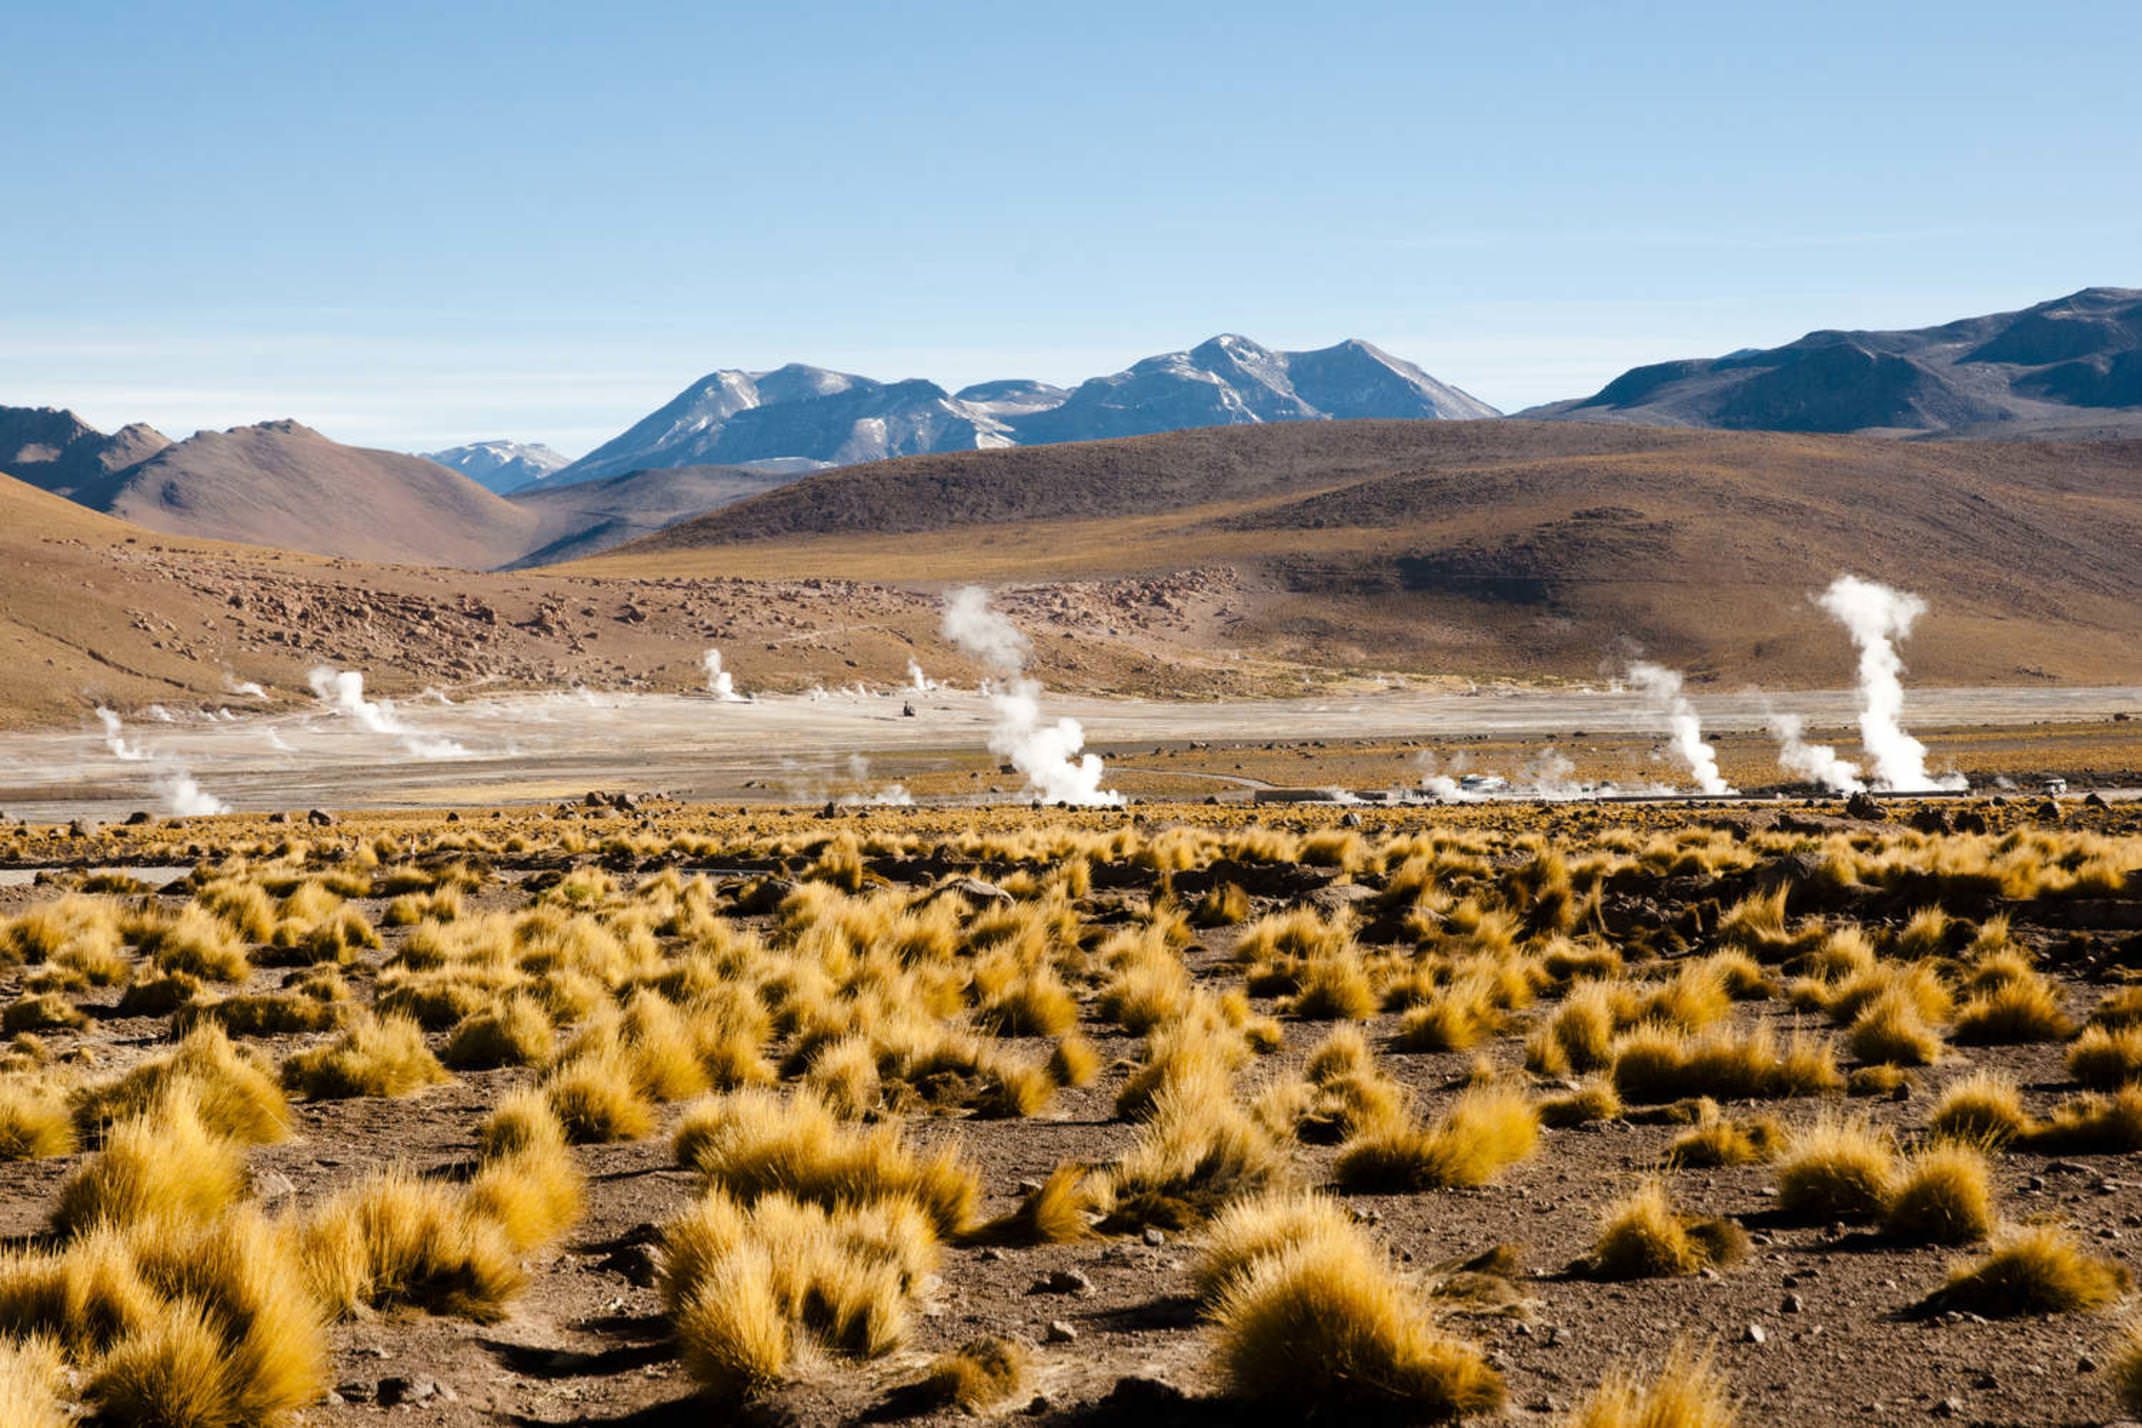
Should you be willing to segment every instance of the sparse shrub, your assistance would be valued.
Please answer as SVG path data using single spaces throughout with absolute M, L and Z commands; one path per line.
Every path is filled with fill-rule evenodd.
M 1299 978 L 1299 989 L 1287 1007 L 1293 1014 L 1307 1020 L 1364 1020 L 1375 1014 L 1379 1003 L 1359 955 L 1350 952 L 1307 959 Z
M 2072 1033 L 2073 1024 L 2063 1010 L 2057 989 L 2039 974 L 2031 973 L 1974 996 L 1959 1012 L 1951 1031 L 1952 1040 L 1964 1045 L 2013 1044 L 2063 1040 Z
M 443 1054 L 444 1064 L 457 1069 L 488 1069 L 506 1066 L 540 1066 L 547 1062 L 555 1046 L 555 1032 L 549 1017 L 538 1003 L 524 995 L 510 994 L 486 1010 L 468 1016 L 454 1028 Z
M 1735 1428 L 1739 1418 L 1726 1382 L 1707 1353 L 1697 1354 L 1676 1343 L 1655 1378 L 1647 1385 L 1625 1369 L 1615 1369 L 1584 1404 L 1563 1420 L 1564 1428 Z
M 1884 1229 L 1896 1238 L 1918 1242 L 1957 1245 L 1974 1243 L 1990 1235 L 1995 1222 L 1993 1191 L 1985 1155 L 1974 1147 L 1953 1141 L 1936 1141 L 1908 1158 L 1896 1179 L 1883 1220 Z
M 1222 882 L 1209 887 L 1190 913 L 1192 922 L 1199 927 L 1213 928 L 1238 924 L 1246 920 L 1251 910 L 1249 897 L 1243 888 L 1233 882 Z
M 418 1180 L 399 1170 L 382 1172 L 321 1202 L 304 1221 L 302 1261 L 319 1301 L 333 1311 L 404 1306 L 486 1322 L 502 1317 L 510 1300 L 525 1286 L 525 1277 L 505 1231 L 493 1220 L 472 1210 L 454 1187 Z
M 1215 1303 L 1260 1261 L 1317 1239 L 1342 1239 L 1359 1234 L 1344 1208 L 1326 1195 L 1289 1190 L 1270 1190 L 1234 1201 L 1214 1218 L 1203 1234 L 1200 1253 L 1192 1268 L 1197 1297 L 1209 1304 Z
M 1213 1307 L 1219 1373 L 1231 1397 L 1287 1413 L 1399 1410 L 1422 1418 L 1446 1418 L 1497 1411 L 1506 1395 L 1502 1381 L 1476 1349 L 1433 1328 L 1425 1308 L 1359 1235 L 1324 1234 L 1257 1260 Z
M 409 1018 L 391 1015 L 383 1018 L 366 1017 L 357 1021 L 332 1044 L 290 1056 L 283 1064 L 284 1085 L 314 1100 L 401 1096 L 448 1079 L 448 1075 L 426 1044 L 421 1027 Z
M 1585 1273 L 1597 1279 L 1614 1280 L 1668 1277 L 1694 1274 L 1703 1269 L 1732 1263 L 1746 1254 L 1746 1235 L 1731 1221 L 1681 1215 L 1672 1205 L 1662 1181 L 1647 1180 L 1634 1193 L 1610 1206 L 1602 1216 L 1595 1248 L 1582 1266 Z
M 220 1028 L 210 1023 L 191 1030 L 172 1053 L 142 1063 L 116 1080 L 79 1091 L 74 1107 L 76 1122 L 86 1135 L 96 1136 L 106 1123 L 143 1113 L 176 1088 L 186 1088 L 203 1123 L 215 1133 L 249 1144 L 273 1144 L 288 1135 L 293 1119 L 288 1103 L 274 1079 L 253 1056 L 232 1044 Z
M 918 1387 L 917 1399 L 923 1404 L 935 1407 L 955 1407 L 971 1412 L 980 1412 L 1009 1400 L 1025 1383 L 1028 1361 L 1026 1349 L 1015 1341 L 995 1336 L 974 1340 L 957 1351 L 937 1357 Z
M 2035 1225 L 2007 1231 L 1982 1258 L 1955 1267 L 1945 1284 L 1924 1302 L 1927 1309 L 1954 1310 L 1995 1318 L 2092 1311 L 2105 1307 L 2125 1292 L 2130 1278 L 2123 1266 L 2090 1256 L 2068 1230 L 2054 1225 Z
M 2067 1052 L 2068 1071 L 2080 1085 L 2095 1090 L 2112 1090 L 2142 1078 L 2142 1024 L 2111 1031 L 2099 1024 L 2085 1027 Z
M 772 1263 L 764 1250 L 748 1247 L 731 1254 L 706 1274 L 674 1313 L 674 1331 L 686 1370 L 708 1397 L 721 1404 L 737 1404 L 778 1384 L 786 1376 L 792 1355 L 793 1326 L 774 1292 Z
M 1826 1113 L 1792 1135 L 1778 1162 L 1778 1208 L 1782 1213 L 1807 1220 L 1869 1220 L 1881 1216 L 1888 1202 L 1897 1169 L 1890 1140 L 1863 1121 L 1849 1120 Z
M 53 1217 L 55 1231 L 74 1235 L 100 1223 L 124 1227 L 150 1220 L 207 1222 L 238 1201 L 245 1184 L 243 1157 L 238 1147 L 204 1126 L 190 1089 L 179 1086 L 141 1115 L 112 1126 L 102 1151 L 82 1166 L 61 1186 Z
M 2028 1131 L 2030 1122 L 2016 1084 L 1997 1073 L 1980 1070 L 1947 1086 L 1930 1115 L 1929 1129 L 1935 1136 L 1996 1147 Z
M 1487 1085 L 1464 1092 L 1438 1122 L 1427 1127 L 1405 1126 L 1373 1133 L 1347 1144 L 1333 1169 L 1339 1185 L 1350 1190 L 1401 1192 L 1486 1184 L 1506 1166 L 1527 1158 L 1537 1145 L 1539 1114 L 1519 1091 Z

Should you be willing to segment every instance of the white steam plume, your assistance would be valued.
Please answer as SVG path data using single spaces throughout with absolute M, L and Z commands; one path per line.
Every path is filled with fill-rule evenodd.
M 154 780 L 154 786 L 164 800 L 167 813 L 180 817 L 196 817 L 230 812 L 230 805 L 205 791 L 186 768 L 174 760 L 164 760 Z
M 1804 720 L 1796 713 L 1772 711 L 1768 715 L 1769 726 L 1780 745 L 1778 759 L 1781 768 L 1840 794 L 1860 793 L 1865 787 L 1858 766 L 1839 755 L 1832 745 L 1805 742 L 1804 737 Z
M 1968 784 L 1959 774 L 1934 778 L 1926 771 L 1926 747 L 1901 728 L 1903 664 L 1895 646 L 1906 638 L 1927 604 L 1919 596 L 1847 574 L 1839 576 L 1818 599 L 1822 608 L 1846 627 L 1859 652 L 1860 731 L 1863 745 L 1871 761 L 1874 788 L 1895 793 L 1961 789 Z
M 1653 709 L 1665 715 L 1676 753 L 1691 772 L 1699 789 L 1707 795 L 1721 795 L 1734 791 L 1719 772 L 1715 750 L 1702 738 L 1700 717 L 1683 690 L 1683 676 L 1678 672 L 1648 661 L 1630 664 L 1627 675 L 1633 687 L 1644 696 Z
M 1103 762 L 1095 753 L 1083 753 L 1083 730 L 1077 720 L 1067 717 L 1043 724 L 1039 702 L 1042 686 L 1022 672 L 1031 645 L 1020 631 L 989 606 L 988 591 L 972 585 L 953 592 L 948 599 L 942 622 L 943 634 L 971 656 L 989 667 L 998 680 L 988 695 L 998 715 L 987 746 L 1026 778 L 1028 792 L 1045 801 L 1084 805 L 1121 805 L 1122 795 L 1102 788 Z
M 723 666 L 722 656 L 718 648 L 709 647 L 704 653 L 702 661 L 706 676 L 706 687 L 709 693 L 722 702 L 744 702 L 744 697 L 736 692 L 732 675 Z
M 126 740 L 122 721 L 115 711 L 101 706 L 94 710 L 104 730 L 105 743 L 115 758 L 128 762 L 153 761 L 157 769 L 152 778 L 152 785 L 164 801 L 166 812 L 174 816 L 189 817 L 230 812 L 229 805 L 206 792 L 178 758 L 167 754 L 153 754 Z
M 138 762 L 148 758 L 148 754 L 139 745 L 128 743 L 124 737 L 122 721 L 115 711 L 99 705 L 94 711 L 103 729 L 106 746 L 113 756 L 121 761 Z
M 910 657 L 907 665 L 908 687 L 912 692 L 927 693 L 936 691 L 939 687 L 937 682 L 927 677 L 917 661 Z
M 265 701 L 270 697 L 262 685 L 253 681 L 239 681 L 232 675 L 226 672 L 224 680 L 225 689 L 227 693 Z
M 457 742 L 424 735 L 404 725 L 391 702 L 368 700 L 363 693 L 364 675 L 360 670 L 337 670 L 323 664 L 310 671 L 308 680 L 317 698 L 332 711 L 351 719 L 367 732 L 396 738 L 411 755 L 425 759 L 444 759 L 466 757 L 469 751 Z

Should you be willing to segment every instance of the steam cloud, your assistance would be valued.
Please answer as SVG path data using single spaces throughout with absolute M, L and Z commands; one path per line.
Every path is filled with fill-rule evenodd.
M 229 812 L 231 806 L 207 792 L 175 756 L 151 753 L 125 739 L 123 722 L 114 710 L 100 706 L 94 711 L 103 729 L 105 744 L 115 758 L 128 762 L 154 761 L 156 768 L 151 785 L 163 800 L 166 813 L 180 817 L 204 816 Z
M 709 693 L 722 702 L 744 702 L 744 697 L 735 691 L 732 674 L 725 670 L 720 649 L 710 647 L 705 651 L 702 660 L 706 675 L 706 687 Z
M 990 608 L 988 591 L 971 585 L 951 593 L 941 622 L 944 636 L 990 669 L 999 683 L 988 694 L 998 716 L 987 746 L 1026 778 L 1028 791 L 1045 801 L 1084 805 L 1121 805 L 1121 794 L 1101 788 L 1103 761 L 1095 753 L 1083 753 L 1083 729 L 1076 719 L 1065 717 L 1044 725 L 1039 704 L 1042 686 L 1022 672 L 1031 647 L 1025 636 L 1005 618 Z
M 1833 746 L 1805 742 L 1804 737 L 1804 720 L 1796 713 L 1772 711 L 1768 716 L 1770 728 L 1780 745 L 1778 760 L 1780 767 L 1840 794 L 1860 793 L 1865 786 L 1857 765 L 1839 755 Z
M 1968 782 L 1957 774 L 1936 779 L 1926 772 L 1926 747 L 1901 728 L 1903 663 L 1896 649 L 1927 606 L 1919 596 L 1847 574 L 1837 577 L 1817 602 L 1846 628 L 1859 651 L 1860 731 L 1863 745 L 1872 762 L 1872 783 L 1876 789 L 1893 792 L 1919 792 L 1962 789 Z
M 908 687 L 912 692 L 921 693 L 933 692 L 939 688 L 937 682 L 927 677 L 917 661 L 910 657 L 907 664 Z
M 391 702 L 368 700 L 364 695 L 364 674 L 357 670 L 337 670 L 325 665 L 310 670 L 308 680 L 317 698 L 333 712 L 351 719 L 367 732 L 396 738 L 411 755 L 425 759 L 465 758 L 469 751 L 457 742 L 424 735 L 404 725 Z
M 1689 769 L 1699 789 L 1710 796 L 1734 792 L 1731 786 L 1719 773 L 1715 750 L 1702 738 L 1700 717 L 1683 690 L 1683 676 L 1678 672 L 1651 662 L 1636 662 L 1629 666 L 1628 675 L 1631 684 L 1644 696 L 1652 708 L 1666 716 L 1676 754 Z
M 122 721 L 116 712 L 106 707 L 99 706 L 94 711 L 103 729 L 106 746 L 114 757 L 122 761 L 136 762 L 148 759 L 148 754 L 138 745 L 128 743 L 124 737 Z
M 154 779 L 154 786 L 164 800 L 167 812 L 178 817 L 196 817 L 230 812 L 230 805 L 205 791 L 191 773 L 175 761 L 166 761 Z

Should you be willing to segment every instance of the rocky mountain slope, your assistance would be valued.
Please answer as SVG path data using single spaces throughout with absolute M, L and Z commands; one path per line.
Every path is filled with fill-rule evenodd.
M 799 364 L 764 373 L 724 370 L 710 374 L 617 437 L 547 479 L 562 484 L 650 468 L 708 463 L 787 470 L 847 465 L 908 455 L 1099 439 L 1202 426 L 1351 418 L 1471 419 L 1496 416 L 1492 408 L 1362 341 L 1349 341 L 1313 352 L 1279 352 L 1229 334 L 1187 351 L 1156 356 L 1069 390 L 1020 379 L 975 384 L 954 394 L 929 381 L 883 382 Z
M 2092 288 L 2020 311 L 1964 319 L 1937 327 L 1893 332 L 1817 331 L 1783 347 L 1650 365 L 1629 370 L 1592 397 L 1533 409 L 1520 416 L 1661 425 L 1813 432 L 1861 432 L 1932 436 L 2142 436 L 2142 289 Z
M 696 466 L 654 469 L 561 486 L 541 484 L 515 492 L 508 500 L 536 516 L 539 523 L 529 550 L 509 563 L 513 567 L 543 565 L 589 556 L 658 531 L 679 520 L 716 510 L 796 479 L 790 474 L 730 467 Z
M 465 475 L 496 494 L 505 494 L 539 481 L 570 463 L 568 458 L 545 445 L 499 439 L 468 444 L 421 454 L 424 458 Z
M 41 488 L 70 498 L 80 489 L 99 485 L 116 473 L 138 463 L 169 444 L 168 438 L 145 424 L 134 424 L 108 435 L 86 424 L 72 412 L 50 408 L 0 407 L 0 469 Z
M 201 432 L 74 494 L 83 504 L 157 531 L 379 561 L 490 567 L 512 559 L 527 548 L 539 523 L 534 515 L 433 462 L 399 453 L 345 446 L 293 421 L 277 421 L 220 432 Z
M 1224 571 L 1229 588 L 1210 646 L 1265 658 L 1369 669 L 1594 677 L 1639 646 L 1702 677 L 1780 684 L 1849 680 L 1841 633 L 1808 597 L 1846 570 L 1919 591 L 1936 610 L 1908 651 L 1915 676 L 1976 683 L 2142 679 L 2142 441 L 1915 443 L 1874 438 L 1656 429 L 1625 424 L 1500 421 L 1297 423 L 1180 432 L 1130 440 L 921 457 L 821 474 L 698 518 L 573 569 L 614 576 L 778 575 L 927 582 L 1100 580 Z

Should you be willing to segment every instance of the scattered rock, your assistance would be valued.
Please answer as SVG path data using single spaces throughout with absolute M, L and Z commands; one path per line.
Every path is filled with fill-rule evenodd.
M 1780 1306 L 1780 1312 L 1787 1314 L 1797 1314 L 1803 1311 L 1804 1301 L 1798 1293 L 1789 1293 L 1783 1297 Z
M 320 827 L 334 826 L 337 821 L 333 815 L 325 810 L 315 808 L 307 811 L 306 820 L 311 826 Z
M 1081 1272 L 1074 1270 L 1056 1270 L 1036 1282 L 1029 1290 L 1029 1294 L 1069 1294 L 1083 1297 L 1091 1295 L 1096 1291 L 1092 1281 Z
M 1143 1240 L 1148 1246 L 1159 1247 L 1166 1244 L 1166 1235 L 1160 1228 L 1148 1226 L 1143 1232 Z
M 398 1375 L 382 1378 L 376 1387 L 375 1400 L 381 1407 L 392 1407 L 406 1403 L 423 1403 L 440 1395 L 440 1387 L 435 1380 L 424 1376 L 407 1377 Z
M 1939 1401 L 1932 1410 L 1934 1416 L 1941 1418 L 1954 1418 L 1962 1415 L 1965 1407 L 1963 1400 L 1958 1397 L 1952 1396 Z
M 1848 817 L 1869 822 L 1886 822 L 1889 816 L 1878 800 L 1864 790 L 1852 794 L 1846 802 L 1845 812 Z
M 1768 1337 L 1767 1331 L 1759 1324 L 1750 1324 L 1744 1331 L 1741 1341 L 1756 1345 L 1766 1344 Z
M 1044 1343 L 1073 1343 L 1078 1337 L 1075 1327 L 1066 1320 L 1049 1321 L 1044 1337 Z

